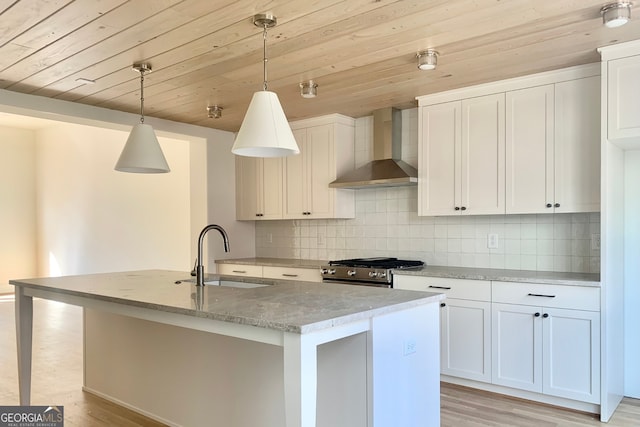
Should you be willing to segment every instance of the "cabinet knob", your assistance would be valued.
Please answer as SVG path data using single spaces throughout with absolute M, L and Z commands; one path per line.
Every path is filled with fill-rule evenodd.
M 460 209 L 461 208 L 456 206 L 454 209 L 454 210 L 459 211 Z
M 549 316 L 549 314 L 548 313 L 544 313 L 543 316 L 543 318 L 548 318 Z
M 538 312 L 537 312 L 533 315 L 536 317 L 540 317 L 541 314 Z
M 552 204 L 551 203 L 547 203 L 546 206 L 546 208 L 551 208 L 552 206 Z
M 463 206 L 462 208 L 461 206 L 461 210 L 464 211 L 467 209 L 467 208 Z
M 560 204 L 559 203 L 555 203 L 554 206 L 555 208 L 559 208 L 560 206 Z
M 444 307 L 447 305 L 445 303 L 441 303 L 440 306 L 440 307 Z

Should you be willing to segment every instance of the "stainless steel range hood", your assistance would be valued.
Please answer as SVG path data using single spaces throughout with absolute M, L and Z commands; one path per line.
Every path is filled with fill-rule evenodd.
M 401 111 L 393 108 L 388 108 L 374 111 L 373 115 L 374 119 L 374 160 L 369 163 L 342 176 L 329 184 L 330 188 L 345 188 L 354 189 L 399 186 L 416 185 L 418 180 L 417 170 L 412 166 L 401 160 Z

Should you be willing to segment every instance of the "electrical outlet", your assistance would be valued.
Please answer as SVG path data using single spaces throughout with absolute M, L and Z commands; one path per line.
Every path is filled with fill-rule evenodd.
M 416 339 L 408 339 L 403 342 L 403 356 L 407 356 L 411 354 L 416 353 L 417 349 L 417 344 L 415 340 Z
M 595 233 L 591 235 L 591 250 L 600 250 L 600 242 L 601 244 L 600 238 L 600 234 Z
M 490 249 L 497 249 L 498 247 L 498 234 L 488 234 L 487 237 L 487 247 Z

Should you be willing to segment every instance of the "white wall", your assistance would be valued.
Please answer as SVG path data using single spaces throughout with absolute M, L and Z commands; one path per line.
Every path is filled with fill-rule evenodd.
M 38 131 L 37 144 L 37 183 L 39 274 L 49 276 L 154 268 L 187 270 L 191 262 L 190 234 L 191 230 L 189 141 L 158 137 L 171 168 L 171 173 L 154 175 L 121 173 L 112 170 L 128 136 L 126 132 L 79 125 L 61 124 L 54 127 Z
M 624 371 L 625 375 L 625 396 L 640 398 L 640 341 L 639 335 L 640 327 L 640 270 L 640 213 L 640 150 L 625 152 L 625 228 L 624 232 L 625 246 L 624 274 L 625 285 L 624 289 L 625 359 Z
M 8 285 L 8 279 L 36 277 L 36 240 L 35 191 L 35 136 L 33 131 L 0 127 L 0 293 L 13 293 L 13 286 Z

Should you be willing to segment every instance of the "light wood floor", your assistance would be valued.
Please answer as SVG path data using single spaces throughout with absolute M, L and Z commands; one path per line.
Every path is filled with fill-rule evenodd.
M 136 426 L 159 426 L 163 425 L 138 414 L 82 391 L 82 312 L 80 308 L 44 300 L 34 300 L 34 347 L 32 401 L 34 405 L 64 405 L 66 426 L 98 427 L 111 426 L 131 427 Z M 441 422 L 442 427 L 477 427 L 481 426 L 508 427 L 571 427 L 586 426 L 619 427 L 640 427 L 640 400 L 626 398 L 607 425 L 600 423 L 595 415 L 571 411 L 442 383 Z M 14 303 L 13 296 L 0 296 L 0 405 L 19 405 L 15 338 Z

